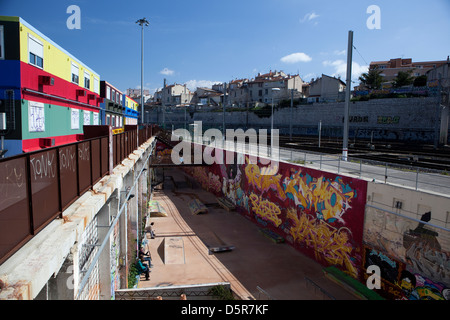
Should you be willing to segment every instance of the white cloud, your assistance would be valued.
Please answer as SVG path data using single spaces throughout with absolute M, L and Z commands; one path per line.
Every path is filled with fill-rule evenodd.
M 306 54 L 301 52 L 297 52 L 299 53 L 294 53 L 281 58 L 281 61 L 285 63 L 289 63 L 308 62 L 312 60 L 312 58 Z
M 203 87 L 210 88 L 215 84 L 221 83 L 223 82 L 218 81 L 200 80 L 190 80 L 186 82 L 186 85 L 189 90 L 194 91 L 199 87 Z
M 331 76 L 337 77 L 341 76 L 341 79 L 346 79 L 347 69 L 347 62 L 343 60 L 337 60 L 333 61 L 327 60 L 322 62 L 323 66 L 328 67 L 332 67 L 334 68 L 334 72 Z M 358 79 L 361 74 L 368 71 L 369 66 L 360 65 L 356 62 L 352 62 L 352 80 L 354 81 Z
M 309 21 L 310 21 L 319 17 L 320 16 L 315 13 L 316 12 L 310 12 L 312 13 L 307 13 L 301 20 L 300 18 L 300 22 L 303 23 Z
M 310 73 L 306 74 L 306 75 L 302 77 L 302 80 L 306 81 L 310 81 L 312 78 L 316 78 L 318 76 L 314 73 Z
M 173 75 L 174 73 L 174 71 L 167 68 L 165 68 L 159 72 L 161 73 L 159 74 L 168 75 Z
M 345 50 L 335 50 L 334 53 L 336 55 L 344 55 L 348 52 Z

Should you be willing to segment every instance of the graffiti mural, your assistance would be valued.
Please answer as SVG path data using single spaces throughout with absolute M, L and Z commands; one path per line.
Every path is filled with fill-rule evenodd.
M 374 207 L 366 206 L 366 220 L 364 226 L 365 259 L 364 268 L 372 264 L 378 265 L 382 271 L 381 277 L 383 286 L 380 293 L 388 298 L 416 300 L 450 300 L 450 234 L 447 230 L 441 229 L 401 216 L 392 214 L 386 211 Z
M 186 168 L 185 170 L 205 188 L 220 197 L 225 197 L 236 205 L 238 211 L 261 227 L 282 237 L 298 250 L 325 266 L 335 266 L 355 278 L 361 278 L 362 254 L 362 233 L 364 221 L 364 209 L 367 186 L 365 181 L 354 179 L 286 163 L 279 163 L 276 168 L 250 162 L 248 156 L 234 154 L 234 164 L 214 164 L 206 168 Z

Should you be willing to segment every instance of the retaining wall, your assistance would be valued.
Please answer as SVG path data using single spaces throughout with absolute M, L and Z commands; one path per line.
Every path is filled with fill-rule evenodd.
M 184 169 L 205 189 L 213 193 L 218 197 L 225 197 L 234 204 L 239 212 L 262 229 L 266 229 L 276 234 L 298 250 L 326 267 L 334 266 L 345 273 L 365 284 L 369 275 L 366 268 L 371 265 L 378 265 L 381 270 L 382 285 L 380 290 L 375 290 L 382 296 L 389 299 L 449 299 L 450 277 L 450 231 L 444 227 L 430 225 L 425 222 L 421 223 L 418 210 L 412 217 L 391 211 L 386 201 L 383 206 L 374 206 L 373 195 L 382 193 L 383 185 L 370 182 L 354 177 L 323 171 L 283 162 L 274 167 L 262 164 L 260 158 L 257 164 L 251 162 L 249 156 L 228 152 L 234 156 L 234 165 L 214 164 L 208 167 L 196 167 Z M 442 219 L 444 215 L 441 211 L 450 206 L 450 199 L 442 196 L 421 195 L 416 191 L 417 202 L 413 207 L 422 210 L 438 200 L 439 206 L 435 206 L 433 212 L 439 212 L 438 219 Z M 405 188 L 386 185 L 385 196 L 389 203 L 396 197 L 400 198 L 405 192 Z M 216 148 L 216 160 L 220 154 Z

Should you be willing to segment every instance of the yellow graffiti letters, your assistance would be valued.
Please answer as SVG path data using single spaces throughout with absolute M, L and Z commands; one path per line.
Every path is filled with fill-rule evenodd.
M 261 196 L 258 196 L 251 192 L 249 198 L 251 205 L 251 209 L 260 217 L 265 220 L 271 221 L 274 225 L 278 227 L 283 221 L 278 217 L 281 213 L 279 206 L 274 203 L 267 200 L 263 200 Z

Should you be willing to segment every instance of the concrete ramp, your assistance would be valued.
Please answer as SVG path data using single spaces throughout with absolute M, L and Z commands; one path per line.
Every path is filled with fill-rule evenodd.
M 185 256 L 184 243 L 182 237 L 165 237 L 163 246 L 164 250 L 164 262 L 167 266 L 167 264 L 185 264 Z
M 210 253 L 213 252 L 221 252 L 230 251 L 234 249 L 235 247 L 226 243 L 215 233 L 211 231 L 210 231 L 198 234 L 199 237 L 202 241 L 207 247 Z

